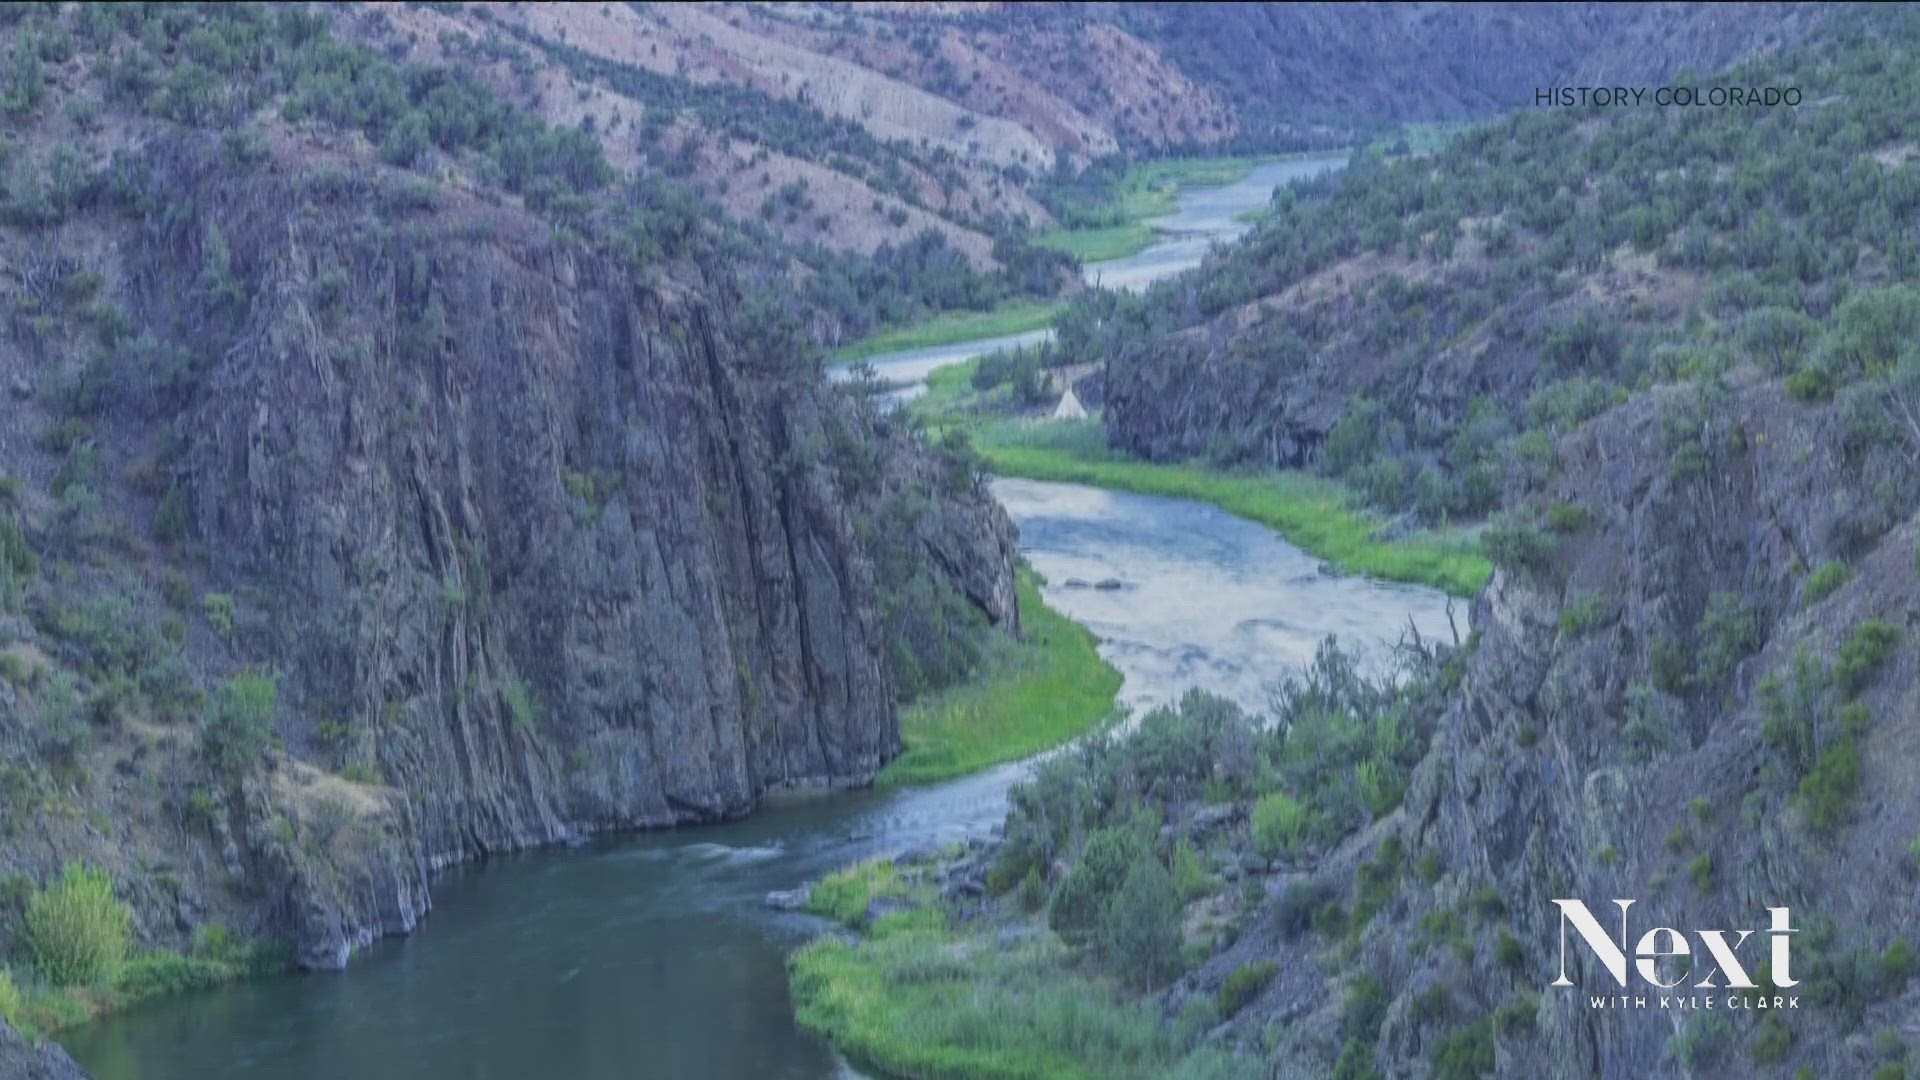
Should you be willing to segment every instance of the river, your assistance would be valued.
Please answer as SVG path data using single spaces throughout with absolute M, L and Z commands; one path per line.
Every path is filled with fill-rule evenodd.
M 795 1028 L 787 992 L 783 958 L 823 925 L 809 916 L 770 911 L 764 897 L 859 859 L 982 833 L 1003 818 L 1006 791 L 1026 767 L 1016 763 L 947 783 L 903 790 L 777 800 L 748 819 L 724 825 L 614 839 L 453 870 L 436 882 L 434 911 L 417 936 L 376 943 L 343 970 L 278 977 L 164 999 L 62 1034 L 63 1044 L 100 1080 L 236 1077 L 468 1080 L 760 1077 L 824 1080 L 855 1075 L 825 1044 Z M 1258 710 L 1275 680 L 1300 667 L 1329 633 L 1363 649 L 1380 649 L 1413 625 L 1428 638 L 1450 634 L 1445 598 L 1433 590 L 1321 575 L 1314 560 L 1264 528 L 1204 504 L 1005 478 L 993 489 L 1020 529 L 1022 552 L 1046 579 L 1047 602 L 1098 633 L 1103 654 L 1124 674 L 1123 700 L 1136 710 L 1172 700 L 1190 686 L 1205 687 Z
M 1146 222 L 1160 232 L 1160 240 L 1132 256 L 1084 265 L 1083 278 L 1090 285 L 1140 292 L 1156 280 L 1196 267 L 1212 247 L 1238 238 L 1251 228 L 1250 215 L 1268 206 L 1277 187 L 1344 167 L 1346 155 L 1324 155 L 1258 163 L 1240 180 L 1223 186 L 1185 189 L 1177 196 L 1175 212 Z M 890 353 L 867 360 L 877 376 L 894 388 L 886 397 L 897 404 L 925 392 L 927 375 L 938 368 L 997 351 L 1034 345 L 1052 339 L 1051 329 Z M 852 377 L 852 365 L 837 365 L 828 370 L 837 381 Z

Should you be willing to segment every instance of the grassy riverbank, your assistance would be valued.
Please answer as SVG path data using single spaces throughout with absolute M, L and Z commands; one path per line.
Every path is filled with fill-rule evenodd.
M 1474 595 L 1490 576 L 1491 566 L 1469 534 L 1424 532 L 1389 541 L 1373 538 L 1381 523 L 1372 515 L 1354 508 L 1349 493 L 1334 481 L 1300 472 L 1226 473 L 1186 464 L 1154 464 L 1109 451 L 1099 421 L 1040 423 L 1001 421 L 974 428 L 974 443 L 990 471 L 999 475 L 1064 482 L 1203 501 L 1271 528 L 1302 549 L 1346 571 L 1389 580 L 1433 586 L 1462 597 Z
M 815 911 L 865 928 L 856 941 L 822 936 L 789 958 L 790 984 L 800 1026 L 828 1038 L 855 1063 L 893 1076 L 979 1080 L 1106 1080 L 1111 1077 L 1239 1077 L 1253 1070 L 1235 1071 L 1228 1055 L 1208 1050 L 1189 1052 L 1184 1034 L 1167 1025 L 1150 1004 L 1124 1001 L 1104 979 L 1079 973 L 1065 945 L 1044 930 L 997 942 L 953 928 L 927 887 L 906 884 L 890 863 L 867 863 L 829 877 L 815 886 Z M 864 925 L 867 900 L 878 896 L 919 905 Z
M 1089 631 L 1044 605 L 1034 573 L 1023 568 L 1016 581 L 1024 640 L 1002 642 L 983 664 L 980 674 L 960 685 L 916 701 L 905 710 L 900 723 L 905 752 L 877 778 L 881 785 L 924 783 L 950 778 L 1050 749 L 1088 730 L 1113 712 L 1122 676 L 1096 652 L 1096 639 Z
M 1065 306 L 1065 301 L 1016 301 L 983 312 L 965 311 L 946 313 L 915 325 L 881 332 L 841 347 L 832 354 L 835 363 L 848 363 L 883 354 L 1018 334 L 1050 326 Z
M 0 967 L 0 1017 L 30 1041 L 37 1042 L 60 1031 L 123 1010 L 147 1000 L 188 991 L 208 989 L 229 982 L 285 972 L 293 969 L 295 957 L 292 945 L 246 941 L 230 938 L 223 930 L 209 926 L 196 935 L 192 948 L 185 954 L 163 949 L 147 951 L 104 967 L 81 981 L 62 982 L 26 971 L 17 979 L 6 967 Z
M 1036 243 L 1072 254 L 1085 264 L 1128 257 L 1156 243 L 1160 234 L 1144 222 L 1176 211 L 1180 191 L 1187 187 L 1228 185 L 1245 178 L 1254 166 L 1273 159 L 1266 157 L 1223 157 L 1162 160 L 1142 163 L 1130 167 L 1106 201 L 1090 211 L 1108 218 L 1107 225 L 1059 230 L 1038 237 Z

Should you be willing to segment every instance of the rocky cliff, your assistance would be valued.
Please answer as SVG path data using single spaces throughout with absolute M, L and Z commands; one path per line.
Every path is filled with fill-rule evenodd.
M 109 868 L 144 944 L 178 945 L 205 923 L 296 942 L 302 964 L 340 965 L 357 945 L 415 927 L 437 866 L 594 833 L 718 820 L 749 812 L 768 791 L 861 785 L 898 752 L 899 665 L 911 661 L 918 685 L 959 676 L 965 635 L 1015 631 L 1012 527 L 969 468 L 828 387 L 789 315 L 711 249 L 645 257 L 471 181 L 443 185 L 369 162 L 354 139 L 282 130 L 237 152 L 233 138 L 158 126 L 112 160 L 83 163 L 84 190 L 47 219 L 6 231 L 14 316 L 0 354 L 0 474 L 9 477 L 0 507 L 0 738 L 7 811 L 0 869 L 32 886 L 74 859 Z M 927 597 L 923 612 L 888 605 L 897 596 Z

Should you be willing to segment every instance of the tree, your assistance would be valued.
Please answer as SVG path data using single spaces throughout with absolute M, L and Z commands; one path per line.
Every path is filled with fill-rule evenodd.
M 1156 858 L 1150 856 L 1132 864 L 1117 892 L 1108 900 L 1101 921 L 1099 939 L 1106 960 L 1124 981 L 1142 988 L 1151 988 L 1178 974 L 1181 966 L 1183 908 L 1173 879 Z
M 230 774 L 242 773 L 259 761 L 271 739 L 277 686 L 273 676 L 244 672 L 227 680 L 218 690 L 201 735 L 202 750 L 211 762 Z
M 416 110 L 409 112 L 393 125 L 381 145 L 381 158 L 390 164 L 410 168 L 431 148 L 433 142 L 430 124 L 426 115 Z

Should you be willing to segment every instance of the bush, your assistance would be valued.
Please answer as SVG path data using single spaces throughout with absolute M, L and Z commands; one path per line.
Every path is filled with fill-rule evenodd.
M 1775 1016 L 1769 1015 L 1762 1021 L 1749 1045 L 1749 1052 L 1756 1063 L 1771 1064 L 1779 1062 L 1785 1055 L 1792 1041 L 1791 1031 Z
M 1873 620 L 1857 625 L 1841 646 L 1832 669 L 1833 683 L 1845 694 L 1852 695 L 1862 690 L 1879 667 L 1899 644 L 1902 638 L 1901 629 L 1886 622 Z
M 1504 967 L 1519 968 L 1524 961 L 1524 951 L 1520 941 L 1507 931 L 1502 930 L 1498 936 L 1495 949 L 1495 960 Z
M 1155 858 L 1149 857 L 1132 864 L 1119 890 L 1111 897 L 1101 918 L 1100 939 L 1107 962 L 1127 984 L 1150 989 L 1179 973 L 1183 941 L 1181 901 L 1171 877 Z
M 277 688 L 273 676 L 243 672 L 227 680 L 219 689 L 201 734 L 201 748 L 209 760 L 229 773 L 240 773 L 257 763 L 271 740 Z
M 1308 823 L 1308 812 L 1300 802 L 1284 791 L 1276 791 L 1260 798 L 1252 814 L 1252 829 L 1256 847 L 1263 856 L 1271 857 L 1294 850 L 1305 837 Z
M 1217 993 L 1216 999 L 1219 1015 L 1223 1018 L 1230 1018 L 1261 993 L 1271 981 L 1277 970 L 1273 961 L 1263 960 L 1241 965 L 1228 975 Z
M 1432 1080 L 1475 1080 L 1492 1072 L 1495 1065 L 1495 1058 L 1491 1017 L 1453 1030 L 1436 1044 L 1432 1054 Z
M 130 912 L 127 906 L 114 898 L 111 877 L 104 869 L 91 869 L 80 863 L 68 863 L 60 878 L 30 899 L 17 931 L 18 941 L 45 979 L 59 986 L 92 984 L 112 976 L 127 954 L 130 932 Z
M 1803 601 L 1808 604 L 1816 603 L 1830 595 L 1848 581 L 1852 575 L 1851 569 L 1842 562 L 1827 562 L 1806 577 L 1803 588 Z
M 1553 555 L 1554 545 L 1529 512 L 1509 510 L 1498 512 L 1491 516 L 1480 538 L 1484 553 L 1496 565 L 1509 570 L 1537 569 L 1545 565 Z
M 1143 842 L 1131 831 L 1121 828 L 1100 829 L 1090 835 L 1078 860 L 1055 892 L 1049 911 L 1049 926 L 1069 942 L 1085 945 L 1099 925 L 1106 910 L 1108 899 L 1123 885 L 1133 865 L 1153 859 Z
M 1828 829 L 1838 822 L 1858 785 L 1859 762 L 1857 749 L 1851 739 L 1842 739 L 1823 748 L 1819 753 L 1813 767 L 1801 781 L 1797 794 L 1802 810 L 1816 829 Z
M 22 1000 L 22 995 L 14 981 L 10 970 L 0 966 L 0 1021 L 10 1026 L 18 1027 Z

